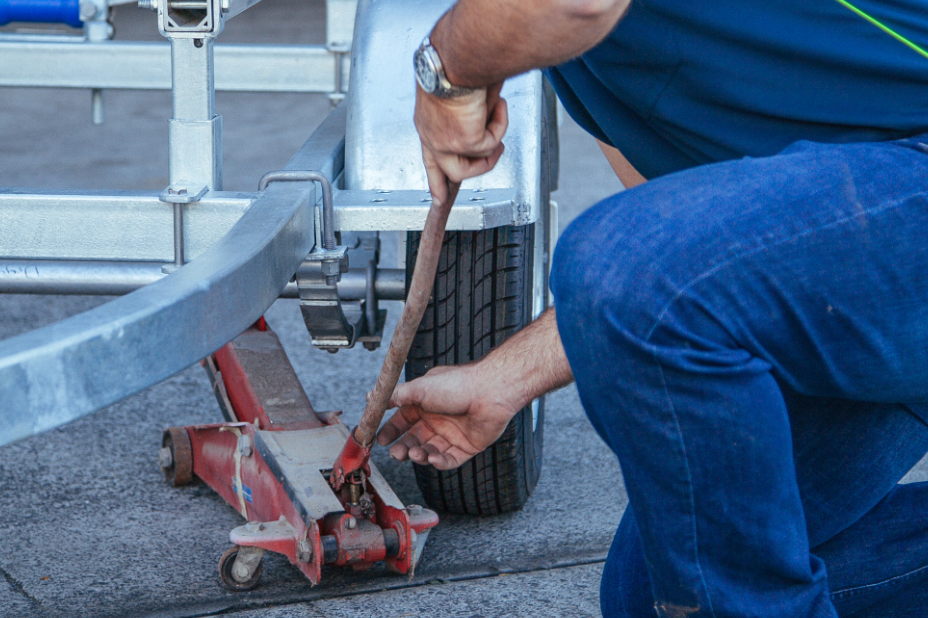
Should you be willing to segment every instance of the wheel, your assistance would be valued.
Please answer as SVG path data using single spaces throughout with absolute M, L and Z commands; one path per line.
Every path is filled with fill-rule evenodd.
M 474 232 L 450 232 L 445 235 L 432 298 L 413 343 L 406 365 L 406 380 L 424 375 L 433 366 L 461 364 L 481 358 L 531 321 L 547 306 L 548 219 L 550 186 L 556 186 L 557 161 L 552 159 L 556 154 L 556 123 L 549 123 L 546 112 L 543 119 L 542 154 L 542 215 L 538 223 L 521 227 L 509 226 Z M 426 504 L 432 509 L 455 514 L 494 515 L 522 509 L 535 488 L 541 473 L 543 444 L 544 398 L 540 398 L 515 416 L 495 444 L 454 471 L 440 471 L 431 466 L 414 464 L 416 479 Z M 414 231 L 407 236 L 407 282 L 411 280 L 420 234 Z M 552 96 L 545 96 L 543 110 L 552 109 Z M 546 95 L 553 95 L 549 85 L 545 83 Z
M 187 485 L 193 481 L 193 467 L 192 446 L 188 433 L 184 428 L 173 427 L 165 430 L 163 434 L 162 447 L 159 457 L 159 463 L 165 476 L 166 482 L 175 487 Z
M 222 555 L 219 562 L 219 572 L 222 583 L 232 590 L 241 592 L 253 589 L 258 583 L 260 579 L 262 571 L 262 563 L 258 562 L 257 566 L 249 579 L 244 582 L 240 582 L 233 577 L 232 571 L 234 564 L 239 552 L 239 546 L 233 546 Z

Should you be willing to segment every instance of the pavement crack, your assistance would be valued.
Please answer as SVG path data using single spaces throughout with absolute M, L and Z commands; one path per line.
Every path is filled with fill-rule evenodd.
M 177 609 L 145 614 L 143 618 L 207 618 L 212 616 L 233 615 L 240 612 L 307 603 L 327 598 L 347 598 L 357 596 L 404 589 L 410 589 L 439 584 L 448 584 L 494 578 L 501 576 L 540 573 L 605 563 L 605 557 L 600 554 L 553 563 L 529 565 L 524 568 L 503 568 L 490 571 L 482 569 L 459 573 L 431 574 L 425 578 L 411 581 L 406 580 L 386 585 L 376 585 L 345 591 L 339 594 L 286 595 L 290 597 L 263 599 L 257 601 L 233 602 L 224 607 L 206 607 Z
M 30 594 L 25 588 L 23 584 L 4 568 L 0 565 L 0 574 L 9 584 L 14 590 L 29 600 L 30 603 L 39 608 L 44 608 L 43 603 L 38 599 Z

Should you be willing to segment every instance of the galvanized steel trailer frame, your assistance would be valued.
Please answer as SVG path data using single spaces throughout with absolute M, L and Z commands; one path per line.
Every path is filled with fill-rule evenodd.
M 215 89 L 325 92 L 337 103 L 347 82 L 354 0 L 329 0 L 328 46 L 213 46 L 226 20 L 255 2 L 251 0 L 200 0 L 196 14 L 176 13 L 162 0 L 146 3 L 158 11 L 158 23 L 169 44 L 108 42 L 103 8 L 86 25 L 87 36 L 72 38 L 1 35 L 0 85 L 92 88 L 94 120 L 102 120 L 102 88 L 166 88 L 168 55 L 174 114 L 169 126 L 170 184 L 163 192 L 39 191 L 0 189 L 0 293 L 126 294 L 93 310 L 0 343 L 0 445 L 58 426 L 155 384 L 214 352 L 257 320 L 279 296 L 300 297 L 297 273 L 321 257 L 321 192 L 314 181 L 276 182 L 254 193 L 222 192 L 222 120 L 214 111 Z M 360 1 L 352 59 L 352 93 L 326 119 L 285 167 L 292 172 L 313 170 L 334 181 L 334 230 L 355 232 L 421 230 L 430 202 L 412 117 L 414 90 L 409 59 L 415 46 L 450 3 L 413 0 L 384 3 Z M 493 172 L 465 184 L 448 224 L 448 230 L 476 230 L 510 224 L 543 226 L 547 204 L 540 204 L 541 76 L 535 71 L 509 81 L 503 94 L 509 99 L 511 121 L 504 158 Z M 343 273 L 333 301 L 367 298 L 400 299 L 404 296 L 403 271 L 377 268 L 374 276 L 355 269 Z M 535 288 L 536 314 L 544 304 L 544 268 L 538 267 Z M 545 243 L 536 243 L 535 265 L 546 264 Z M 66 52 L 67 70 L 54 60 Z

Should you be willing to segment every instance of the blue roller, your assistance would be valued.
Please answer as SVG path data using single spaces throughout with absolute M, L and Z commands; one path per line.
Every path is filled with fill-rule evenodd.
M 83 27 L 80 18 L 79 0 L 0 0 L 0 26 L 16 21 L 27 22 L 63 23 L 76 28 Z

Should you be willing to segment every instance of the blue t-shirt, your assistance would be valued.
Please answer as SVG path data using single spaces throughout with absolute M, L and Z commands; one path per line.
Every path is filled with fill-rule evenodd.
M 799 139 L 833 143 L 889 140 L 928 132 L 928 60 L 833 0 L 633 0 L 627 15 L 601 44 L 574 60 L 548 70 L 548 76 L 572 118 L 599 139 L 618 148 L 643 175 L 650 178 L 700 164 L 742 157 L 772 155 Z M 928 3 L 924 0 L 858 0 L 853 4 L 923 47 L 928 47 Z

